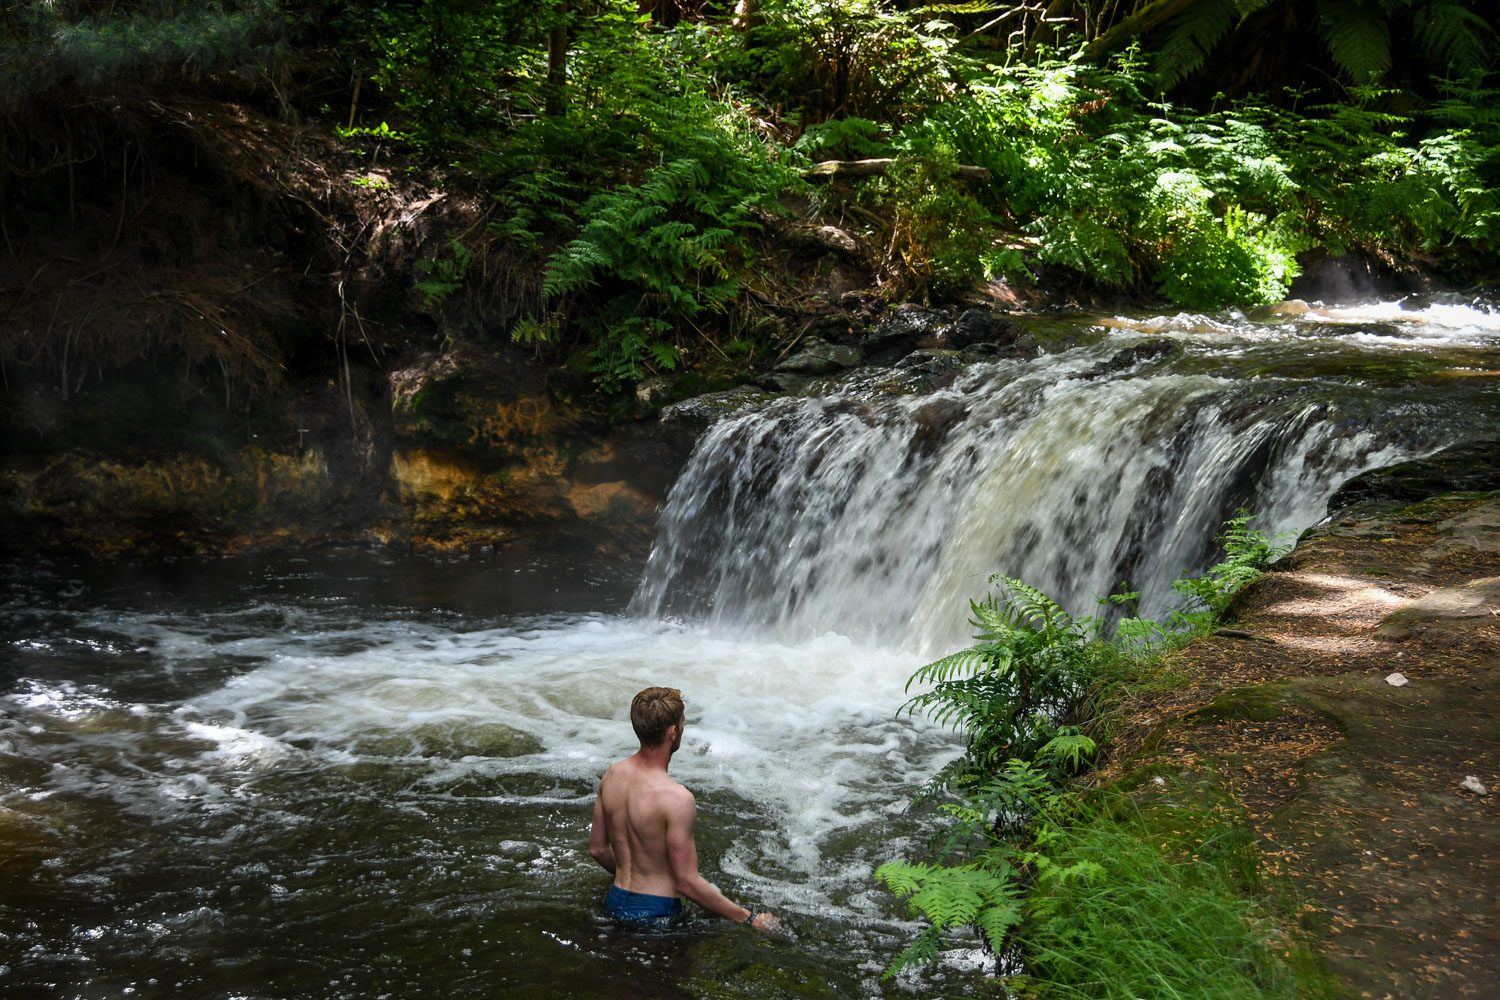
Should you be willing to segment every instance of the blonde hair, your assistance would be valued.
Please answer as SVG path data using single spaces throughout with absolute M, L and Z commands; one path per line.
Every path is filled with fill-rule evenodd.
M 675 724 L 681 729 L 685 716 L 685 706 L 679 689 L 663 687 L 650 687 L 638 693 L 632 701 L 630 713 L 632 726 L 642 746 L 657 746 L 663 742 L 668 727 Z

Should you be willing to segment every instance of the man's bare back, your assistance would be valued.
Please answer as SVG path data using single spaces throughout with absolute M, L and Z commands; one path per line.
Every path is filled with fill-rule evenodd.
M 772 930 L 777 922 L 771 914 L 753 911 L 729 900 L 700 874 L 693 832 L 697 806 L 691 793 L 666 773 L 671 757 L 680 746 L 683 726 L 681 695 L 673 689 L 649 688 L 637 695 L 632 705 L 632 723 L 642 743 L 636 754 L 611 766 L 601 779 L 590 837 L 590 854 L 614 876 L 614 886 L 626 893 L 642 894 L 660 901 L 675 901 L 679 893 L 713 913 L 737 922 L 750 922 L 757 930 Z

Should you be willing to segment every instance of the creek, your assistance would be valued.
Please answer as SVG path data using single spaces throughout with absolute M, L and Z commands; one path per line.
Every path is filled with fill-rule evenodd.
M 60 997 L 838 997 L 967 993 L 985 969 L 980 952 L 959 946 L 934 974 L 883 983 L 879 973 L 915 928 L 869 876 L 876 863 L 916 851 L 931 826 L 905 803 L 959 747 L 951 734 L 897 714 L 906 678 L 926 657 L 963 642 L 966 604 L 997 571 L 1040 585 L 1078 612 L 1123 579 L 1140 588 L 1147 611 L 1168 606 L 1174 576 L 1207 565 L 1217 523 L 1243 505 L 1266 531 L 1298 531 L 1317 521 L 1340 483 L 1366 469 L 1500 434 L 1500 313 L 1480 303 L 1439 300 L 1298 311 L 1261 320 L 1185 315 L 1036 319 L 1037 352 L 980 358 L 930 351 L 891 368 L 858 370 L 725 418 L 706 432 L 673 489 L 641 581 L 598 577 L 569 564 L 426 563 L 361 552 L 133 568 L 50 563 L 4 566 L 0 593 L 0 993 Z M 624 711 L 634 691 L 655 683 L 683 689 L 689 724 L 672 772 L 698 795 L 702 868 L 732 897 L 782 913 L 791 933 L 775 940 L 702 918 L 665 937 L 620 933 L 596 915 L 608 879 L 585 852 L 594 784 L 605 765 L 633 750 Z

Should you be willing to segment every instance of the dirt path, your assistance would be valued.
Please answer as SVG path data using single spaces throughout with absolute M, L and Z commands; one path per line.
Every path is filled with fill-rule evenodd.
M 1318 530 L 1244 596 L 1230 633 L 1196 643 L 1171 659 L 1187 684 L 1133 701 L 1109 772 L 1164 765 L 1185 779 L 1214 781 L 1237 799 L 1260 842 L 1266 869 L 1295 893 L 1306 928 L 1335 978 L 1356 996 L 1402 998 L 1500 998 L 1500 493 L 1452 494 L 1393 509 L 1368 508 Z M 1482 796 L 1461 786 L 1471 775 L 1491 793 Z M 1402 687 L 1386 682 L 1397 671 L 1408 680 Z

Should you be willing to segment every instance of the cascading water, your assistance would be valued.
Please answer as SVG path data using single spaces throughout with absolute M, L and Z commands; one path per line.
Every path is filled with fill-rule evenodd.
M 1240 506 L 1258 514 L 1257 526 L 1271 533 L 1300 531 L 1318 519 L 1335 488 L 1358 471 L 1438 449 L 1469 433 L 1471 416 L 1398 385 L 1315 380 L 1276 374 L 1246 380 L 1235 372 L 1285 353 L 1285 337 L 1262 346 L 1245 336 L 1203 351 L 1202 319 L 1159 327 L 1144 349 L 1138 330 L 1029 362 L 1008 361 L 969 367 L 946 388 L 914 396 L 902 382 L 854 377 L 808 398 L 783 399 L 723 420 L 707 431 L 673 490 L 634 610 L 651 617 L 677 616 L 747 633 L 798 640 L 832 631 L 929 653 L 963 643 L 967 598 L 982 596 L 992 573 L 1021 577 L 1081 613 L 1123 581 L 1141 592 L 1143 614 L 1165 611 L 1176 575 L 1205 568 L 1217 526 Z
M 964 641 L 964 605 L 995 571 L 1023 577 L 1080 608 L 1124 578 L 1160 607 L 1177 572 L 1202 567 L 1219 518 L 1243 503 L 1272 531 L 1312 524 L 1338 481 L 1369 466 L 1500 432 L 1500 317 L 1480 308 L 1372 306 L 1261 324 L 1180 316 L 1039 328 L 1054 349 L 1035 358 L 977 363 L 935 355 L 896 371 L 860 371 L 812 396 L 783 399 L 717 424 L 703 439 L 673 493 L 651 563 L 635 596 L 549 570 L 517 578 L 509 567 L 297 559 L 266 566 L 211 566 L 176 582 L 99 579 L 79 570 L 9 566 L 0 581 L 0 993 L 11 995 L 178 997 L 836 997 L 968 992 L 973 971 L 950 964 L 940 976 L 884 984 L 878 973 L 913 930 L 901 907 L 871 884 L 873 865 L 913 849 L 926 830 L 904 803 L 956 748 L 946 733 L 894 714 L 921 654 Z M 665 940 L 619 935 L 595 918 L 607 878 L 584 851 L 594 783 L 605 765 L 632 749 L 625 708 L 635 689 L 660 682 L 682 687 L 690 705 L 687 738 L 672 771 L 697 794 L 704 871 L 734 896 L 781 912 L 797 937 L 773 942 L 706 921 Z

